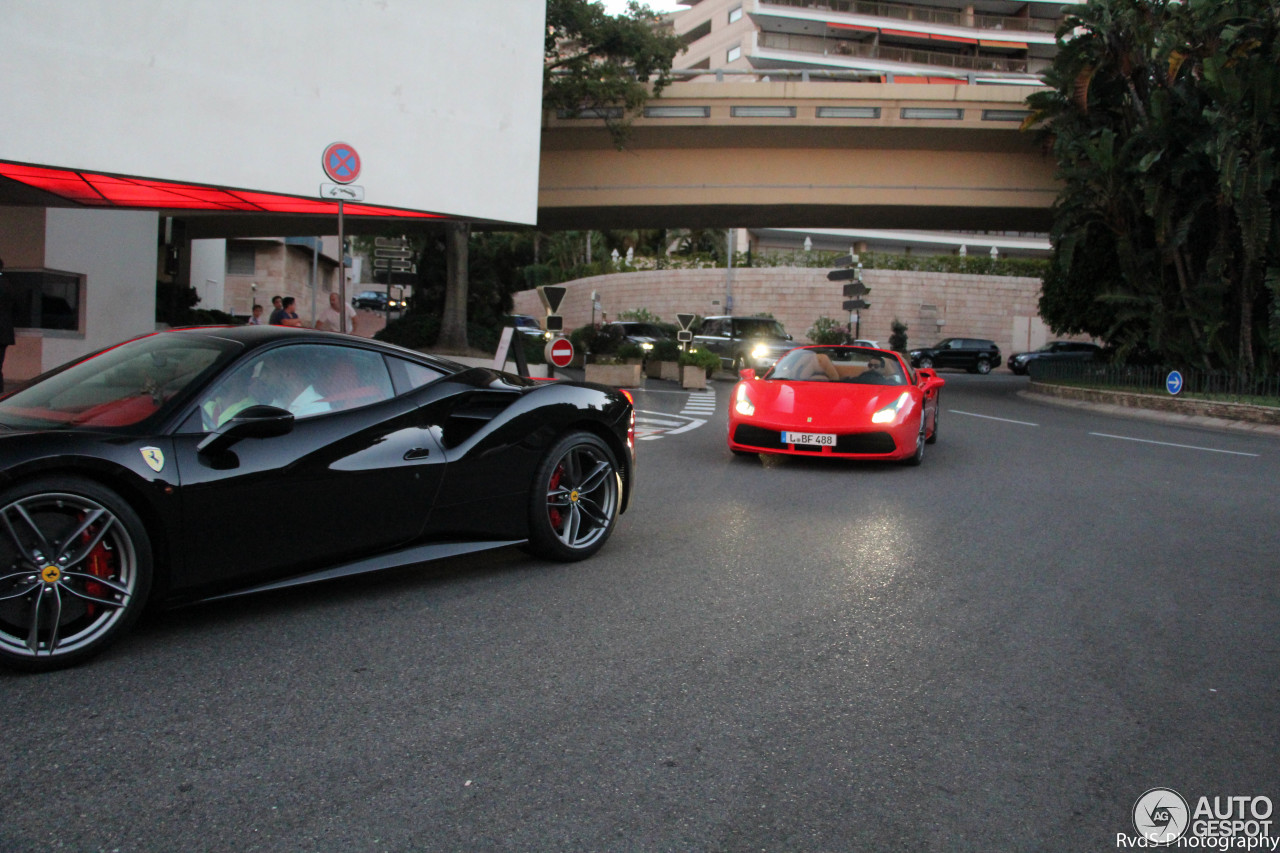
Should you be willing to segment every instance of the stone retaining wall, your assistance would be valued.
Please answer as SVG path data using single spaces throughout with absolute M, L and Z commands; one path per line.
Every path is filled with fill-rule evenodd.
M 726 269 L 642 271 L 599 276 L 563 283 L 568 288 L 561 310 L 567 332 L 592 321 L 591 292 L 598 292 L 602 309 L 611 320 L 624 312 L 644 309 L 671 323 L 679 312 L 699 315 L 768 313 L 780 320 L 797 341 L 803 341 L 814 321 L 823 316 L 846 322 L 849 314 L 842 310 L 841 283 L 826 280 L 827 269 L 783 267 L 733 269 L 731 286 Z M 909 347 L 927 346 L 949 336 L 994 339 L 1003 356 L 1036 348 L 1050 339 L 1050 333 L 1038 316 L 1039 278 L 886 270 L 865 270 L 863 278 L 871 292 L 866 298 L 871 307 L 862 312 L 860 335 L 887 346 L 894 319 L 907 323 Z M 514 312 L 541 317 L 545 313 L 535 290 L 516 293 Z M 733 311 L 725 310 L 727 288 L 732 290 Z

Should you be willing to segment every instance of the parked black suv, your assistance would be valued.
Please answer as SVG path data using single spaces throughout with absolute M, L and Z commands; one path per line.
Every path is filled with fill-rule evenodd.
M 714 316 L 705 318 L 693 337 L 695 345 L 710 350 L 719 356 L 723 366 L 736 372 L 746 367 L 759 369 L 771 366 L 777 359 L 795 346 L 791 337 L 777 320 L 767 317 Z
M 1029 366 L 1031 361 L 1052 362 L 1066 361 L 1085 362 L 1101 360 L 1103 350 L 1097 345 L 1085 342 L 1053 341 L 1034 351 L 1014 354 L 1009 356 L 1007 365 L 1012 372 L 1021 375 L 1029 372 Z
M 1000 351 L 992 340 L 964 338 L 947 338 L 930 347 L 910 350 L 909 357 L 913 367 L 936 368 L 959 368 L 985 375 L 1002 363 Z

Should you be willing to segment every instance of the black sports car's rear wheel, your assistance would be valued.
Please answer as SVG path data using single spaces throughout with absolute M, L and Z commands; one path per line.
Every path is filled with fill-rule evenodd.
M 141 611 L 150 588 L 153 561 L 149 541 L 138 515 L 115 493 L 90 481 L 60 477 L 41 479 L 5 490 L 0 496 L 0 660 L 13 667 L 28 670 L 45 670 L 74 665 L 96 654 L 128 628 Z
M 549 452 L 538 467 L 530 497 L 530 533 L 529 550 L 542 557 L 563 561 L 579 560 L 589 556 L 601 548 L 613 530 L 620 509 L 620 487 L 617 462 L 612 451 L 599 437 L 586 432 L 572 432 L 561 438 Z

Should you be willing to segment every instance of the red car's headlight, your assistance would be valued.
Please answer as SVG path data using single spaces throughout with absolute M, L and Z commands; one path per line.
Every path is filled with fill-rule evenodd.
M 740 414 L 746 416 L 754 416 L 755 408 L 749 397 L 746 383 L 739 383 L 735 392 L 735 411 Z
M 906 405 L 910 398 L 909 392 L 903 392 L 893 403 L 877 411 L 873 414 L 871 419 L 873 423 L 879 424 L 892 423 L 897 417 L 900 410 Z

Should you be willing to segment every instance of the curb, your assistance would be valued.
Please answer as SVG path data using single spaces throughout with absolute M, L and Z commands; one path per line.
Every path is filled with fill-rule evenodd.
M 1016 392 L 1020 397 L 1059 406 L 1097 412 L 1103 414 L 1191 427 L 1241 432 L 1256 435 L 1280 437 L 1280 425 L 1214 416 L 1191 411 L 1170 411 L 1164 408 L 1170 401 L 1148 395 L 1125 394 L 1087 389 L 1073 389 L 1060 386 L 1044 386 L 1033 382 L 1028 389 Z M 1108 396 L 1123 402 L 1102 402 Z M 1195 403 L 1184 403 L 1182 408 L 1193 408 Z M 1159 403 L 1161 407 L 1152 407 L 1143 403 Z

